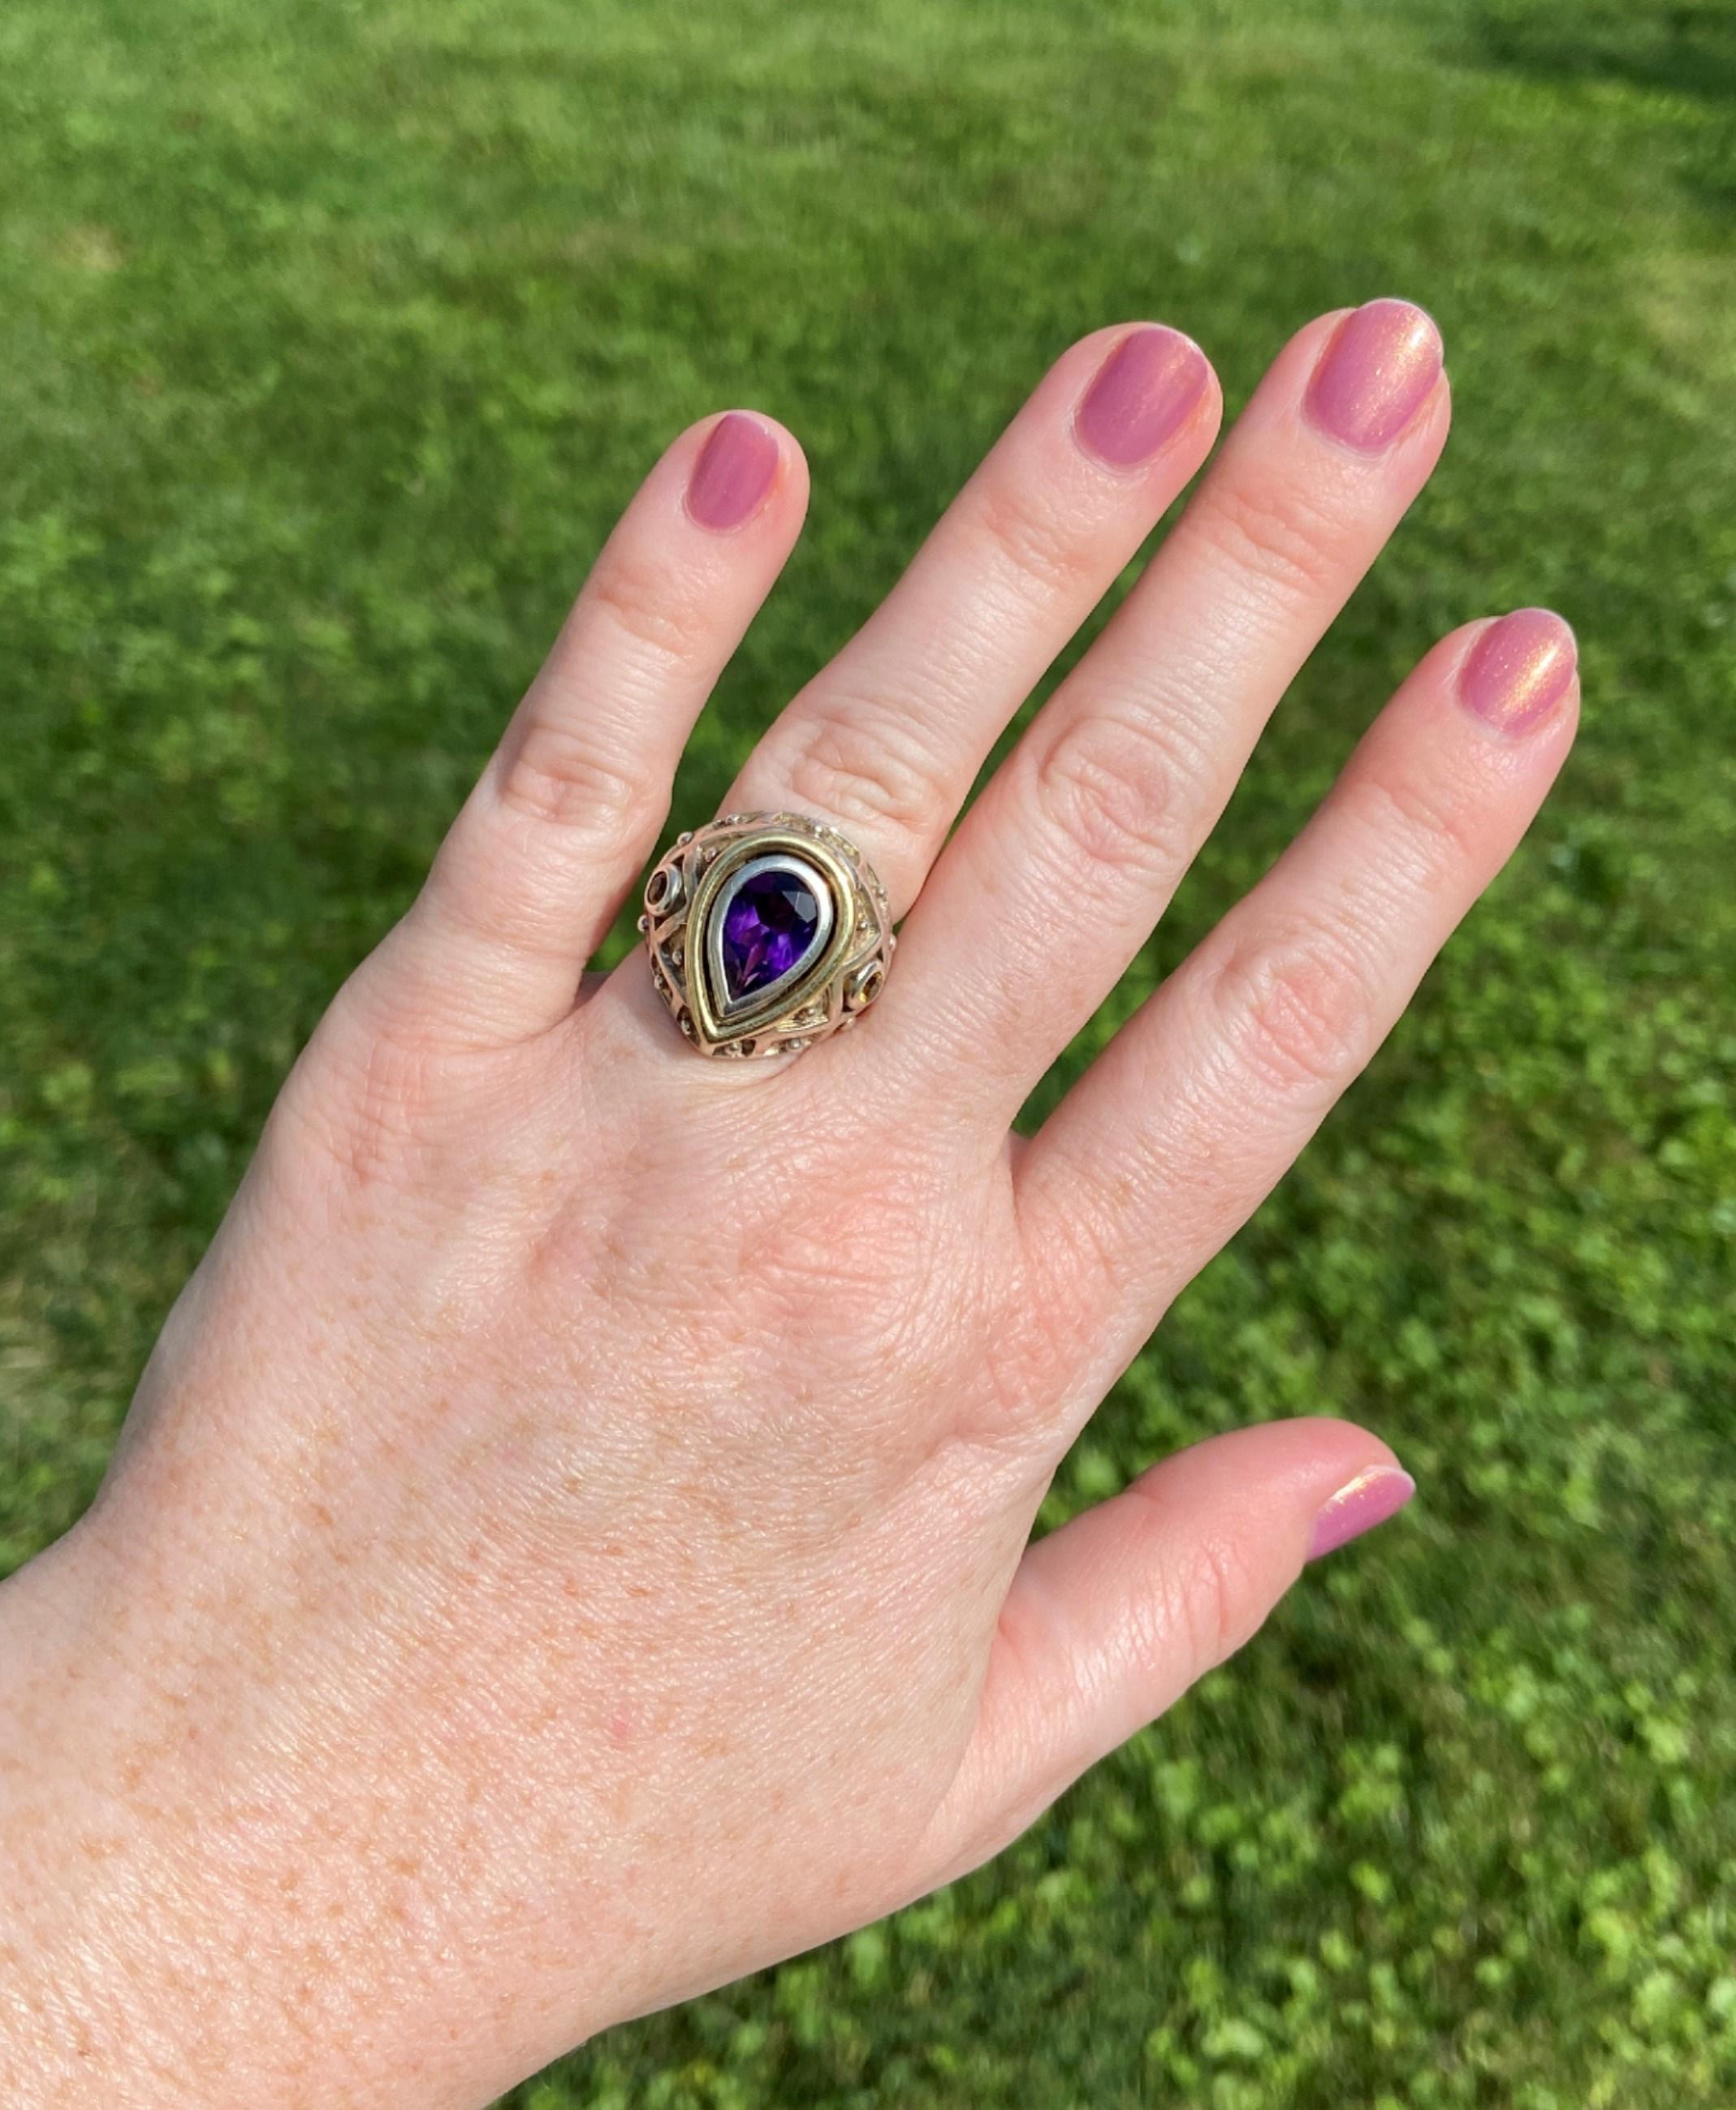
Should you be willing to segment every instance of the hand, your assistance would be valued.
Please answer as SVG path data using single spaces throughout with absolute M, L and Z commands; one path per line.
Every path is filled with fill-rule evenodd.
M 806 483 L 795 441 L 764 419 L 735 412 L 683 434 L 633 500 L 410 913 L 345 986 L 287 1084 L 221 1234 L 170 1319 L 93 1513 L 0 1596 L 11 1679 L 0 1791 L 5 2099 L 71 2103 L 476 2105 L 587 2033 L 836 1935 L 972 1868 L 1254 1630 L 1308 1558 L 1396 1508 L 1410 1484 L 1375 1437 L 1329 1420 L 1264 1425 L 1199 1446 L 1027 1551 L 1030 1525 L 1060 1456 L 1175 1294 L 1259 1202 L 1393 1022 L 1435 950 L 1516 844 L 1567 750 L 1577 704 L 1571 634 L 1538 610 L 1467 626 L 1422 661 L 1289 854 L 1157 993 L 1028 1143 L 1008 1132 L 1023 1098 L 1126 969 L 1218 815 L 1269 711 L 1430 473 L 1449 419 L 1436 333 L 1418 310 L 1389 301 L 1310 324 L 1280 355 L 1174 532 L 950 840 L 946 834 L 999 729 L 1206 456 L 1220 418 L 1217 386 L 1196 347 L 1155 327 L 1104 329 L 1062 356 L 870 623 L 777 719 L 727 803 L 829 820 L 861 845 L 908 921 L 884 997 L 859 1030 L 773 1064 L 704 1062 L 673 1031 L 640 957 L 574 991 L 658 836 L 683 737 L 798 532 Z

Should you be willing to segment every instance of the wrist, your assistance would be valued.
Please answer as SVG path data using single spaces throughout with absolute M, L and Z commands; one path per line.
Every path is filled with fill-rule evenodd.
M 121 1818 L 107 1785 L 121 1756 L 129 1709 L 120 1701 L 115 1666 L 96 1619 L 86 1533 L 74 1532 L 0 1586 L 0 1863 L 8 1872 L 0 1895 L 0 2100 L 59 2104 L 80 2102 L 83 2090 L 139 2080 L 143 2048 L 136 2044 L 123 2068 L 120 2054 L 144 2004 L 129 1966 L 126 1913 L 115 1912 L 117 1884 L 131 1884 L 139 1897 L 151 1890 L 130 1873 L 151 1854 L 146 1827 L 136 1813 Z
M 514 2044 L 499 2013 L 465 2012 L 467 1991 L 441 1978 L 465 1931 L 445 1919 L 468 1901 L 420 1881 L 388 1786 L 344 1774 L 254 1711 L 268 1684 L 248 1692 L 211 1676 L 200 1616 L 128 1559 L 122 1570 L 105 1528 L 84 1527 L 0 1587 L 0 2102 L 77 2110 L 124 2101 L 134 2110 L 198 2110 L 255 2099 L 280 2109 L 478 2104 L 542 2060 Z M 237 1660 L 261 1640 L 238 1604 L 224 1658 Z

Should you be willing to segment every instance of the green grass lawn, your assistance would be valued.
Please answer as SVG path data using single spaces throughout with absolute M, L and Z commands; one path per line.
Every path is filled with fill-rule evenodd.
M 1555 800 L 1366 1080 L 1259 1218 L 1187 1296 L 1063 1469 L 1050 1517 L 1105 1494 L 1160 1451 L 1249 1418 L 1326 1409 L 1385 1433 L 1422 1483 L 1408 1518 L 1310 1576 L 1248 1653 L 1091 1777 L 996 1868 L 836 1949 L 609 2038 L 519 2093 L 523 2110 L 1203 2104 L 1219 2110 L 1454 2105 L 1630 2110 L 1736 2101 L 1736 1450 L 1731 1442 L 1736 932 L 1736 16 L 1728 2 L 968 0 L 821 5 L 812 0 L 8 0 L 0 36 L 0 1566 L 16 1565 L 78 1514 L 166 1305 L 219 1218 L 283 1071 L 343 972 L 401 909 L 614 514 L 675 428 L 731 401 L 764 405 L 805 440 L 816 489 L 805 540 L 692 746 L 678 810 L 704 813 L 778 701 L 859 621 L 1044 364 L 1074 335 L 1118 317 L 1164 317 L 1199 337 L 1238 402 L 1287 332 L 1319 309 L 1398 292 L 1430 306 L 1447 337 L 1457 427 L 1439 475 L 1280 713 L 1224 827 L 1125 990 L 1049 1085 L 1049 1093 L 1278 850 L 1399 674 L 1447 627 L 1530 600 L 1561 608 L 1583 641 L 1585 731 Z

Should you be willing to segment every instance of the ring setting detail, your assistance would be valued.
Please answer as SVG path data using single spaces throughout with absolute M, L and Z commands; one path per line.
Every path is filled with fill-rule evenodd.
M 732 814 L 680 837 L 648 876 L 638 927 L 645 938 L 654 984 L 688 1043 L 706 1056 L 742 1060 L 794 1053 L 854 1025 L 881 993 L 895 943 L 886 890 L 859 851 L 841 832 L 798 814 Z

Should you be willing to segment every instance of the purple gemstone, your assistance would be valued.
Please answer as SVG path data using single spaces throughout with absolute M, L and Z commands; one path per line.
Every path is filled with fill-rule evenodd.
M 800 962 L 813 948 L 820 919 L 820 905 L 812 885 L 792 872 L 772 868 L 746 877 L 732 900 L 724 917 L 721 948 L 728 998 L 733 1002 L 773 984 Z

